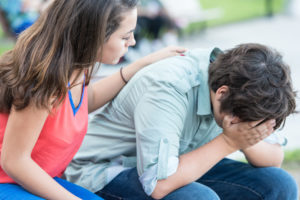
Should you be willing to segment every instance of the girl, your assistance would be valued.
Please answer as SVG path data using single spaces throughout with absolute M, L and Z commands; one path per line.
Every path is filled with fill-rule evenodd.
M 21 34 L 13 50 L 3 55 L 0 60 L 0 143 L 1 157 L 0 180 L 0 198 L 14 199 L 100 199 L 91 193 L 75 185 L 58 178 L 62 173 L 80 146 L 87 129 L 88 113 L 93 111 L 104 105 L 114 97 L 131 77 L 141 68 L 151 63 L 164 58 L 182 53 L 185 49 L 177 47 L 170 47 L 145 57 L 114 74 L 93 84 L 89 84 L 95 61 L 110 64 L 117 64 L 119 60 L 135 42 L 133 35 L 137 17 L 136 0 L 55 0 L 35 24 Z

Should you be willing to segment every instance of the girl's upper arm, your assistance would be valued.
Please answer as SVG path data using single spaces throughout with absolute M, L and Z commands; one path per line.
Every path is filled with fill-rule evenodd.
M 31 105 L 20 111 L 16 111 L 13 107 L 10 113 L 8 119 L 3 140 L 1 156 L 2 162 L 4 158 L 5 159 L 17 158 L 20 156 L 30 156 L 33 148 L 34 147 L 42 129 L 46 119 L 48 115 L 48 110 L 44 109 L 39 109 Z

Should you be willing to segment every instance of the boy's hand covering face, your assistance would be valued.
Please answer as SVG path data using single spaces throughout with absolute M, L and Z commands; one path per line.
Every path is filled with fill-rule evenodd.
M 267 121 L 263 123 L 260 123 L 264 120 L 263 119 L 258 121 L 248 122 L 240 122 L 236 123 L 236 118 L 228 115 L 227 114 L 224 118 L 222 126 L 223 128 L 223 134 L 224 138 L 228 145 L 232 147 L 233 148 L 239 149 L 243 149 L 251 146 L 255 144 L 269 136 L 274 130 L 275 124 L 276 126 L 276 121 L 273 119 Z

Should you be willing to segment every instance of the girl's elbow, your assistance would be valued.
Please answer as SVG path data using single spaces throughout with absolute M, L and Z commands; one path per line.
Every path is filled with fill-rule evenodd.
M 3 153 L 1 153 L 1 168 L 7 173 L 9 173 L 10 169 L 12 165 L 11 163 L 12 163 L 11 159 L 8 157 L 10 156 L 8 156 Z
M 14 172 L 15 167 L 19 166 L 22 164 L 19 162 L 21 159 L 22 158 L 18 158 L 10 154 L 8 154 L 4 152 L 2 152 L 1 155 L 1 168 L 8 174 L 10 174 Z

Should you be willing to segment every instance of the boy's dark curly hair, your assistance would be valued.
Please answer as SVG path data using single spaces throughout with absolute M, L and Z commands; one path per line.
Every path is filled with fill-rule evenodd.
M 275 129 L 279 128 L 289 114 L 295 113 L 296 104 L 295 101 L 296 93 L 293 89 L 290 74 L 289 66 L 282 61 L 282 56 L 275 50 L 259 44 L 242 44 L 219 55 L 215 61 L 210 64 L 209 73 L 209 87 L 215 92 L 223 85 L 229 86 L 229 91 L 221 100 L 220 112 L 230 113 L 238 117 L 243 121 L 254 121 L 262 119 L 265 121 L 269 119 L 276 119 L 276 124 Z

